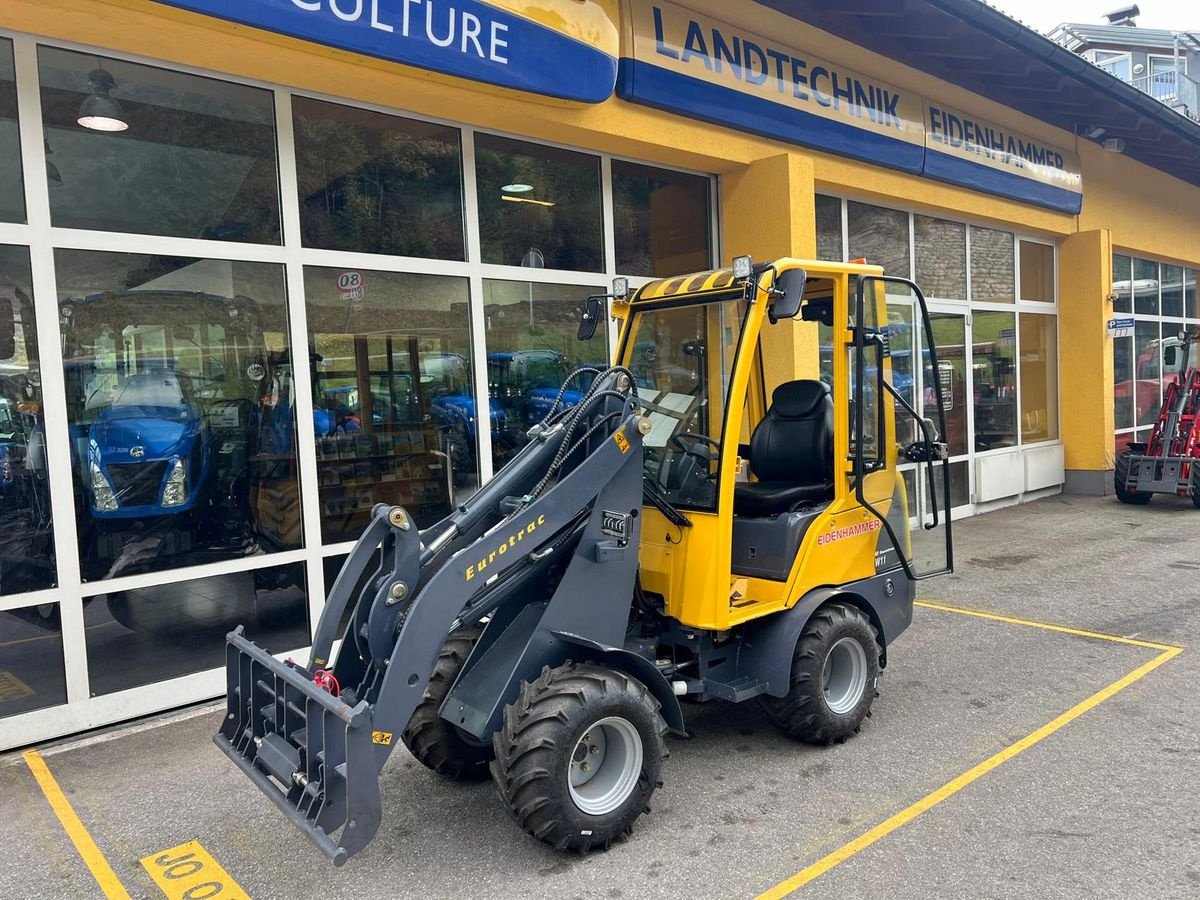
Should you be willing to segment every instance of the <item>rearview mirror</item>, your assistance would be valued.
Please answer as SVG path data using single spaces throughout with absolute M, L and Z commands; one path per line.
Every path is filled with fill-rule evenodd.
M 6 297 L 0 299 L 0 359 L 10 359 L 15 356 L 16 351 L 15 344 L 15 325 L 12 299 Z
M 773 324 L 782 319 L 791 319 L 799 312 L 805 289 L 807 278 L 805 269 L 796 268 L 785 271 L 776 278 L 772 293 L 775 299 L 768 309 L 769 320 Z
M 591 339 L 595 333 L 604 311 L 604 303 L 605 297 L 601 295 L 594 295 L 587 298 L 581 318 L 577 336 L 579 341 L 586 341 Z

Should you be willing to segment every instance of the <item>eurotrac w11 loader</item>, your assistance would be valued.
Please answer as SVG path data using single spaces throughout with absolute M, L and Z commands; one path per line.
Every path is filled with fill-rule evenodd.
M 826 745 L 855 735 L 869 714 L 890 644 L 911 622 L 916 580 L 951 570 L 950 521 L 940 499 L 950 496 L 941 383 L 929 315 L 917 286 L 867 265 L 783 260 L 755 266 L 744 256 L 730 269 L 653 282 L 635 292 L 587 298 L 580 338 L 591 337 L 610 300 L 622 327 L 616 366 L 581 376 L 592 381 L 575 406 L 553 408 L 526 445 L 485 486 L 441 522 L 420 532 L 404 508 L 379 506 L 329 592 L 307 666 L 279 661 L 235 631 L 227 640 L 228 708 L 215 743 L 339 866 L 366 846 L 381 825 L 380 770 L 400 741 L 426 766 L 449 779 L 494 778 L 503 801 L 524 831 L 559 848 L 583 852 L 625 837 L 660 783 L 666 731 L 685 734 L 680 700 L 758 701 L 772 723 L 801 741 Z M 916 412 L 933 406 L 916 384 L 901 392 L 892 385 L 888 311 L 900 304 L 914 316 L 926 347 L 925 390 L 936 398 L 936 422 Z M 769 384 L 761 346 L 769 329 L 785 330 L 806 378 Z

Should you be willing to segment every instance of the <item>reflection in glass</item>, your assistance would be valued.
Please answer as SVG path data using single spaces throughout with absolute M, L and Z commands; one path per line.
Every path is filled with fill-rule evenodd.
M 934 336 L 947 430 L 946 442 L 951 457 L 968 453 L 967 428 L 967 375 L 965 347 L 966 324 L 964 315 L 934 312 L 930 314 L 931 328 Z M 936 421 L 937 400 L 930 363 L 926 357 L 924 364 L 923 383 L 924 415 Z
M 293 103 L 302 239 L 306 247 L 457 260 L 465 260 L 460 135 L 455 128 L 295 96 Z
M 712 263 L 711 245 L 710 178 L 615 160 L 612 164 L 615 242 L 617 271 L 627 275 L 665 277 L 708 269 Z
M 1044 244 L 1021 240 L 1020 245 L 1021 299 L 1027 301 L 1036 301 L 1053 302 L 1055 296 L 1054 283 L 1054 247 Z
M 843 260 L 843 242 L 841 209 L 842 201 L 837 198 L 819 194 L 815 196 L 816 220 L 817 256 L 818 260 L 839 261 Z
M 305 273 L 307 316 L 311 346 L 314 417 L 323 539 L 328 542 L 358 539 L 375 504 L 403 505 L 423 528 L 444 517 L 478 486 L 477 423 L 470 361 L 469 288 L 465 278 L 307 267 Z
M 913 409 L 918 409 L 917 395 L 918 379 L 913 355 L 914 333 L 913 325 L 914 308 L 911 303 L 893 303 L 888 304 L 887 313 L 888 317 L 887 336 L 892 368 L 892 385 L 895 389 Z M 895 407 L 896 438 L 901 447 L 917 439 L 917 423 L 897 399 Z
M 0 245 L 0 596 L 50 588 L 56 584 L 56 575 L 40 373 L 29 256 L 27 248 Z
M 1149 425 L 1153 423 L 1160 407 L 1162 381 L 1159 325 L 1155 322 L 1139 322 L 1135 324 L 1134 344 L 1135 362 L 1135 378 L 1132 386 L 1135 403 L 1136 425 Z
M 478 133 L 475 141 L 482 262 L 503 265 L 516 265 L 598 272 L 604 270 L 603 229 L 599 157 Z
M 1133 280 L 1134 312 L 1143 315 L 1159 315 L 1159 292 L 1160 282 L 1159 265 L 1155 262 L 1143 259 L 1133 258 Z
M 969 461 L 949 463 L 950 485 L 950 499 L 949 508 L 953 509 L 970 504 L 969 475 Z M 939 510 L 946 511 L 944 484 L 941 471 L 936 469 L 933 481 L 934 488 Z
M 223 666 L 225 659 L 225 633 L 242 624 L 248 638 L 275 651 L 297 650 L 310 645 L 308 609 L 303 563 L 219 575 L 96 596 L 84 599 L 84 616 L 90 684 L 93 697 Z
M 1182 267 L 1163 263 L 1161 267 L 1162 282 L 1161 291 L 1161 308 L 1163 317 L 1181 318 L 1184 314 L 1184 291 L 1183 287 L 1184 277 L 1184 271 Z
M 1131 428 L 1135 426 L 1134 393 L 1135 383 L 1133 378 L 1134 370 L 1133 337 L 1118 337 L 1113 339 L 1114 388 L 1114 420 L 1116 428 Z
M 1121 313 L 1127 313 L 1132 312 L 1132 259 L 1128 256 L 1114 254 L 1112 263 L 1113 269 L 1113 292 L 1115 296 L 1114 307 L 1114 312 Z
M 1058 376 L 1057 353 L 1057 320 L 1056 316 L 1021 313 L 1020 318 L 1020 337 L 1021 349 L 1020 368 L 1022 440 L 1025 444 L 1058 439 Z
M 973 314 L 972 361 L 974 396 L 975 450 L 982 451 L 1017 445 L 1016 399 L 1015 316 L 1010 312 L 977 312 Z
M 847 204 L 848 222 L 848 255 L 850 259 L 865 258 L 869 264 L 883 266 L 886 275 L 910 278 L 910 259 L 908 213 L 851 201 Z
M 966 300 L 966 227 L 962 224 L 915 214 L 914 219 L 914 233 L 917 275 L 916 280 L 926 297 Z
M 981 302 L 1015 302 L 1014 236 L 1008 232 L 972 226 L 970 232 L 971 248 L 970 252 L 971 300 Z
M 22 172 L 15 77 L 12 41 L 0 37 L 0 222 L 25 222 L 24 192 Z M 51 190 L 55 187 L 53 175 L 51 177 Z
M 38 50 L 44 134 L 53 149 L 52 161 L 63 184 L 50 192 L 52 223 L 62 227 L 274 244 L 281 240 L 273 96 L 271 91 L 109 58 L 42 46 Z M 127 130 L 117 132 L 88 129 L 78 124 L 82 106 L 96 96 L 98 80 L 89 76 L 99 69 L 116 85 L 108 92 L 117 103 Z
M 484 280 L 484 318 L 493 456 L 497 469 L 525 442 L 528 429 L 546 417 L 567 377 L 579 366 L 606 367 L 608 358 L 606 324 L 598 328 L 591 339 L 582 343 L 576 336 L 585 300 L 589 295 L 606 293 L 604 288 L 595 287 Z M 574 379 L 562 399 L 562 405 L 569 406 L 578 401 L 594 377 L 582 375 Z
M 1190 318 L 1195 319 L 1200 319 L 1200 305 L 1197 301 L 1197 283 L 1196 285 L 1197 274 L 1196 270 L 1190 269 L 1186 269 L 1184 275 L 1184 287 L 1185 315 Z
M 0 612 L 0 718 L 66 703 L 66 693 L 61 620 L 58 604 L 48 603 L 37 606 Z
M 81 563 L 85 581 L 89 581 L 295 548 L 301 543 L 295 440 L 295 413 L 282 265 L 82 251 L 58 250 L 55 257 Z

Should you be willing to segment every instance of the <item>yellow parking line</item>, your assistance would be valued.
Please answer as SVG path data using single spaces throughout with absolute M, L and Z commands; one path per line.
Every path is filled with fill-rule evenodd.
M 106 898 L 110 900 L 129 900 L 130 896 L 76 814 L 37 750 L 30 750 L 23 754 L 23 758 L 57 817 Z
M 218 897 L 222 900 L 250 900 L 249 896 L 228 873 L 198 842 L 194 840 L 146 857 L 139 861 L 169 900 L 205 900 Z
M 1183 648 L 1086 631 L 922 601 L 917 601 L 923 607 L 1070 634 L 1160 650 L 1159 655 L 1076 705 L 1050 722 L 995 754 L 853 840 L 838 848 L 796 874 L 759 895 L 758 900 L 776 900 L 792 893 L 947 799 L 1022 752 L 1038 743 L 1183 652 Z
M 1161 651 L 1183 649 L 1177 646 L 1140 640 L 1109 634 L 1078 629 L 1052 624 L 953 606 L 935 602 L 917 600 L 913 605 L 925 608 L 954 613 L 995 621 L 1032 627 L 1077 636 L 1102 640 Z

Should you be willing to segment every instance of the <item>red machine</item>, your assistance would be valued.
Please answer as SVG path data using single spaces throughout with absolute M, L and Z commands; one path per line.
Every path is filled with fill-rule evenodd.
M 1180 346 L 1167 348 L 1164 352 L 1183 353 L 1177 376 L 1167 385 L 1162 405 L 1149 440 L 1145 443 L 1132 443 L 1117 459 L 1114 480 L 1115 492 L 1120 502 L 1137 505 L 1147 504 L 1154 493 L 1172 493 L 1182 497 L 1190 496 L 1195 506 L 1200 509 L 1200 368 L 1187 364 L 1190 345 L 1200 340 L 1200 328 L 1190 333 L 1180 335 Z

